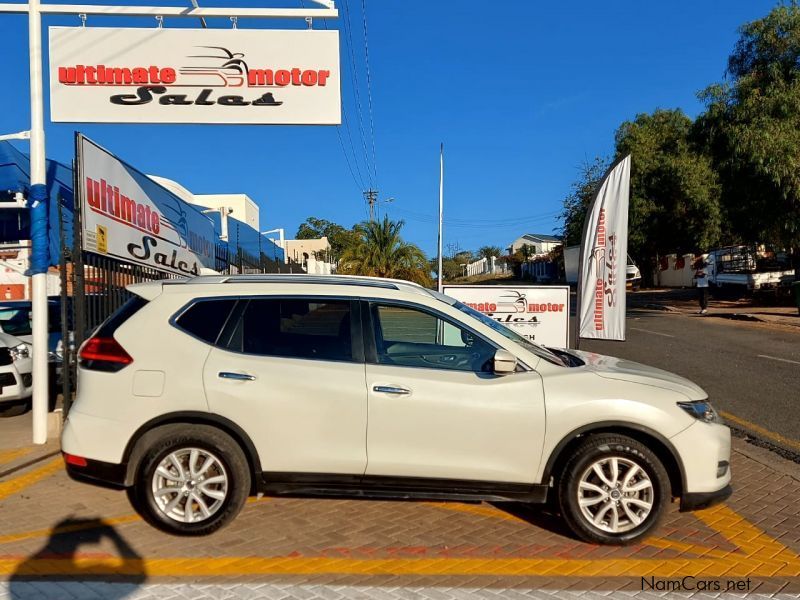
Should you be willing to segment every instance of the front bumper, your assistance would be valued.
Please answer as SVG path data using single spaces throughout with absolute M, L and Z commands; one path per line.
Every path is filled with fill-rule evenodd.
M 733 490 L 731 485 L 727 485 L 716 492 L 706 492 L 686 493 L 681 496 L 680 511 L 684 512 L 703 509 L 722 502 L 731 496 Z

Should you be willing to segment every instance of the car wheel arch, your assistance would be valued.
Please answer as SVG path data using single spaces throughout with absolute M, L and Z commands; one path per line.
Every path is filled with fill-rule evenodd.
M 686 488 L 686 480 L 685 471 L 681 458 L 669 440 L 657 432 L 645 426 L 623 421 L 605 421 L 585 425 L 572 431 L 557 444 L 547 459 L 541 480 L 543 484 L 550 484 L 552 477 L 557 476 L 570 456 L 570 451 L 582 442 L 587 436 L 606 433 L 626 435 L 648 446 L 662 462 L 669 475 L 673 497 L 680 497 Z
M 235 423 L 226 418 L 216 414 L 191 411 L 182 411 L 161 415 L 141 425 L 131 437 L 125 449 L 122 462 L 126 465 L 125 487 L 133 485 L 134 479 L 140 463 L 147 450 L 148 444 L 141 442 L 158 429 L 166 425 L 185 424 L 191 424 L 211 426 L 221 430 L 239 444 L 248 462 L 252 476 L 252 488 L 251 493 L 256 493 L 261 474 L 260 458 L 254 444 L 247 433 Z

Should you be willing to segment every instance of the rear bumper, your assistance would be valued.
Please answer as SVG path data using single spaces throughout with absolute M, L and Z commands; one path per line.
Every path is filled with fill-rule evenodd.
M 727 485 L 719 490 L 711 492 L 686 493 L 681 496 L 680 511 L 684 512 L 703 509 L 722 502 L 731 496 L 733 490 L 731 485 Z
M 94 485 L 116 489 L 121 489 L 125 487 L 124 483 L 126 476 L 126 465 L 109 463 L 94 460 L 86 459 L 86 466 L 78 466 L 69 463 L 65 463 L 67 473 L 73 480 Z

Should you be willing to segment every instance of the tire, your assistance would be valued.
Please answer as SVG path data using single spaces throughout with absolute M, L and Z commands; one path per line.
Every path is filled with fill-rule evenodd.
M 0 404 L 0 418 L 8 418 L 21 415 L 27 412 L 30 407 L 30 402 L 23 402 L 4 404 Z
M 558 486 L 558 502 L 561 514 L 569 528 L 582 540 L 591 543 L 611 545 L 625 545 L 635 543 L 649 534 L 659 523 L 671 498 L 670 481 L 665 468 L 656 455 L 641 443 L 624 435 L 610 434 L 589 435 L 577 448 L 565 466 Z M 637 491 L 627 491 L 623 486 L 630 475 L 632 483 L 626 483 Z M 605 478 L 598 476 L 595 466 L 599 467 Z M 589 517 L 600 518 L 599 524 L 595 524 Z M 616 477 L 612 476 L 616 462 Z M 581 498 L 586 506 L 581 506 Z
M 185 536 L 199 536 L 211 534 L 231 522 L 242 509 L 251 489 L 251 476 L 247 460 L 239 445 L 227 434 L 213 427 L 201 425 L 178 424 L 163 426 L 145 437 L 149 442 L 136 473 L 133 487 L 128 490 L 128 496 L 136 511 L 151 525 L 170 534 Z M 156 495 L 156 489 L 167 491 Z M 190 467 L 193 462 L 194 474 Z M 169 491 L 173 486 L 177 491 Z

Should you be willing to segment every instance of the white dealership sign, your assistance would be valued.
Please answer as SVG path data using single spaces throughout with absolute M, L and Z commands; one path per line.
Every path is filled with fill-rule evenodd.
M 341 124 L 341 109 L 338 30 L 293 30 L 84 28 L 51 27 L 49 31 L 51 120 L 55 122 L 272 124 Z
M 215 264 L 215 249 L 216 237 L 212 221 L 196 207 L 185 202 L 143 174 L 121 161 L 111 153 L 78 134 L 77 141 L 78 192 L 81 202 L 82 246 L 84 250 L 171 273 L 187 276 L 200 275 L 202 267 L 213 268 Z
M 444 286 L 443 292 L 508 327 L 520 335 L 541 345 L 559 348 L 568 348 L 569 324 L 569 286 L 516 286 L 512 287 L 490 286 L 455 286 Z

